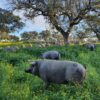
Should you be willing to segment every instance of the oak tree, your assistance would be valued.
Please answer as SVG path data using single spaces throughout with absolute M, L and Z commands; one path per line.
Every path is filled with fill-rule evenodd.
M 32 19 L 37 16 L 42 15 L 43 15 L 54 28 L 61 33 L 64 39 L 65 44 L 69 43 L 68 42 L 68 38 L 71 31 L 74 25 L 77 25 L 84 17 L 88 12 L 92 10 L 92 4 L 90 4 L 96 0 L 9 0 L 14 10 L 15 9 L 24 10 L 25 12 L 25 16 Z

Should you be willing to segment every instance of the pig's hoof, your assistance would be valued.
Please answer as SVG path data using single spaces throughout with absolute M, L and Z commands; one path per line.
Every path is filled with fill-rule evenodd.
M 47 89 L 49 84 L 48 82 L 45 82 L 43 85 L 45 89 Z

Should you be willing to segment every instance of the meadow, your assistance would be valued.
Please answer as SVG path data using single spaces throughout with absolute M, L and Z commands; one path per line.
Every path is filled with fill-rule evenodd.
M 0 46 L 0 100 L 100 100 L 100 44 L 98 44 L 95 51 L 91 51 L 85 48 L 80 45 L 59 46 L 54 46 L 42 48 L 38 48 L 33 46 L 31 47 L 24 47 L 20 45 L 19 46 L 19 50 L 18 50 L 14 52 L 8 51 L 5 52 L 3 49 L 6 45 L 4 46 Z M 87 71 L 87 75 L 85 81 L 81 84 L 59 84 L 61 85 L 56 84 L 52 84 L 47 88 L 49 89 L 44 89 L 43 85 L 43 81 L 39 78 L 30 74 L 25 73 L 25 68 L 29 67 L 29 61 L 36 60 L 40 60 L 39 55 L 43 52 L 48 50 L 56 50 L 60 52 L 61 54 L 61 60 L 70 60 L 78 62 L 86 66 Z

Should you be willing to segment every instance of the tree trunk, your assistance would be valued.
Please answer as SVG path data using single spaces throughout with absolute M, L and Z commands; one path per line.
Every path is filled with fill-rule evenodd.
M 74 25 L 75 24 L 71 23 L 70 24 L 68 28 L 67 32 L 65 32 L 63 28 L 59 26 L 57 25 L 59 25 L 57 21 L 56 22 L 56 18 L 55 20 L 53 16 L 53 18 L 51 17 L 50 19 L 53 24 L 57 30 L 61 33 L 64 39 L 64 44 L 66 45 L 70 44 L 68 43 L 68 39 L 70 32 Z
M 69 33 L 67 32 L 63 32 L 65 33 L 62 33 L 64 40 L 64 44 L 67 45 L 69 44 L 68 40 L 69 36 Z
M 74 26 L 70 24 L 69 28 L 68 28 L 67 32 L 64 32 L 64 30 L 61 34 L 63 35 L 64 40 L 64 44 L 67 45 L 69 44 L 68 37 L 69 39 L 69 35 L 71 31 L 71 30 L 73 27 Z

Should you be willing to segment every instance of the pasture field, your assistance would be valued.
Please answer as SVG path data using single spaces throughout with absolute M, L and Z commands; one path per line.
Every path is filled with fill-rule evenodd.
M 98 44 L 96 48 L 96 50 L 92 51 L 88 50 L 80 45 L 62 46 L 61 47 L 57 46 L 41 48 L 31 47 L 22 47 L 20 44 L 19 46 L 19 50 L 15 51 L 16 52 L 8 51 L 3 51 L 4 46 L 0 46 L 0 100 L 100 100 L 100 44 Z M 39 54 L 43 52 L 49 50 L 56 50 L 60 52 L 61 54 L 61 60 L 71 60 L 76 61 L 86 66 L 87 70 L 87 75 L 85 80 L 83 84 L 65 84 L 67 85 L 62 84 L 58 85 L 59 84 L 51 84 L 46 91 L 43 86 L 43 81 L 37 77 L 27 73 L 25 73 L 25 68 L 29 67 L 29 60 L 39 60 Z

